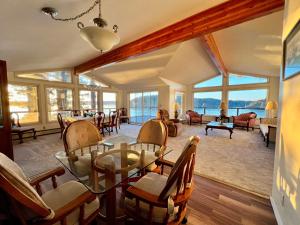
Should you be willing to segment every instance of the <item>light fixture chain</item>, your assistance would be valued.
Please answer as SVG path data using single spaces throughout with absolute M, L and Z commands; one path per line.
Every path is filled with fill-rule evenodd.
M 95 0 L 94 4 L 89 8 L 85 11 L 74 17 L 66 18 L 57 18 L 52 14 L 50 15 L 52 19 L 59 21 L 73 21 L 87 14 L 94 9 L 97 4 L 99 4 L 100 7 L 101 5 L 101 0 Z M 99 10 L 99 15 L 101 15 L 101 13 Z

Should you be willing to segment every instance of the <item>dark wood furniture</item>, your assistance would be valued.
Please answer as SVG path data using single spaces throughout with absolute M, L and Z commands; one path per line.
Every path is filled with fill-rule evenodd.
M 23 143 L 23 135 L 27 133 L 31 133 L 33 134 L 32 136 L 35 140 L 36 138 L 36 131 L 34 127 L 28 126 L 21 126 L 19 121 L 19 117 L 18 113 L 12 113 L 11 116 L 12 116 L 11 120 L 12 124 L 11 132 L 12 134 L 16 134 L 18 135 L 20 144 Z
M 104 128 L 105 118 L 105 113 L 103 112 L 97 112 L 96 117 L 96 125 L 101 132 L 102 135 L 105 136 Z
M 62 118 L 61 114 L 59 112 L 57 115 L 58 124 L 59 122 L 61 136 L 60 137 L 62 140 L 63 133 L 65 128 L 65 124 L 63 119 Z
M 112 50 L 95 58 L 74 67 L 75 74 L 79 74 L 114 62 L 119 62 L 134 56 L 140 55 L 151 51 L 160 49 L 172 44 L 188 40 L 232 26 L 282 10 L 284 6 L 284 0 L 241 0 L 237 1 L 227 1 L 214 7 L 205 10 L 192 16 L 175 23 L 125 45 Z
M 180 224 L 185 218 L 187 207 L 187 203 L 193 191 L 194 187 L 192 177 L 193 177 L 195 160 L 196 149 L 199 142 L 199 137 L 191 137 L 189 141 L 186 145 L 176 163 L 161 159 L 157 159 L 157 164 L 172 167 L 172 169 L 168 177 L 162 175 L 164 171 L 162 166 L 161 174 L 149 173 L 143 177 L 137 182 L 127 189 L 125 193 L 125 212 L 130 217 L 141 224 Z M 150 206 L 143 207 L 148 204 Z M 178 211 L 174 209 L 177 207 Z
M 118 115 L 117 111 L 111 111 L 109 114 L 109 120 L 108 122 L 104 122 L 103 125 L 104 129 L 108 131 L 109 135 L 110 135 L 114 128 L 115 128 L 116 133 L 118 134 Z
M 191 110 L 187 110 L 186 113 L 186 118 L 189 125 L 191 125 L 195 123 L 202 124 L 202 114 L 198 114 L 197 112 Z
M 125 107 L 117 109 L 119 110 L 119 118 L 121 123 L 125 122 L 126 123 L 127 121 L 128 125 L 130 123 L 130 119 L 128 113 L 127 108 L 123 108 Z
M 224 116 L 221 118 L 225 121 L 222 122 L 227 121 L 229 124 L 230 120 L 230 117 L 226 116 Z M 215 120 L 216 122 L 220 122 L 220 117 L 219 116 L 215 116 Z
M 56 181 L 56 176 L 60 176 L 65 172 L 63 168 L 59 167 L 30 179 L 25 176 L 21 168 L 15 163 L 0 153 L 0 187 L 5 193 L 5 198 L 8 200 L 12 217 L 17 217 L 19 221 L 17 224 L 32 224 L 47 225 L 59 223 L 63 224 L 67 224 L 67 220 L 75 220 L 74 223 L 89 224 L 98 216 L 99 210 L 99 202 L 96 195 L 87 190 L 83 185 L 75 181 L 70 181 L 59 186 Z M 44 193 L 42 191 L 40 183 L 48 179 L 52 179 L 52 187 L 58 191 L 53 191 L 51 190 Z M 92 204 L 87 207 L 87 203 Z
M 12 159 L 13 159 L 13 151 L 11 135 L 11 122 L 9 108 L 8 94 L 7 81 L 7 75 L 6 62 L 1 60 L 0 61 L 0 128 L 1 146 L 0 151 Z
M 222 124 L 219 122 L 210 122 L 206 125 L 205 132 L 206 130 L 206 135 L 208 135 L 208 132 L 207 132 L 209 128 L 213 129 L 228 130 L 230 134 L 230 139 L 232 139 L 232 135 L 234 127 L 233 123 L 222 123 Z

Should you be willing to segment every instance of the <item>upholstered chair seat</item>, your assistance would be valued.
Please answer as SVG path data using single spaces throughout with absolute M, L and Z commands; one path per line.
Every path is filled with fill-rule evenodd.
M 189 125 L 192 125 L 194 123 L 200 123 L 201 125 L 202 121 L 202 114 L 198 114 L 197 112 L 191 110 L 187 110 L 189 111 L 186 111 L 186 118 Z
M 163 190 L 166 185 L 168 178 L 167 176 L 156 174 L 158 173 L 148 173 L 143 177 L 138 181 L 139 182 L 134 183 L 134 187 L 139 189 L 156 196 L 159 196 L 160 194 Z M 164 221 L 165 216 L 168 212 L 168 208 L 162 207 L 154 207 L 153 210 L 153 214 L 152 221 L 156 223 L 163 223 Z M 140 214 L 146 221 L 149 214 L 149 204 L 145 202 L 140 202 Z M 128 210 L 135 210 L 136 205 L 136 201 L 135 199 L 125 198 L 125 205 Z M 178 208 L 177 206 L 169 219 L 170 220 L 171 220 L 175 218 L 176 212 L 178 212 Z M 173 191 L 174 193 L 175 188 L 174 186 Z
M 63 207 L 87 191 L 87 188 L 82 184 L 76 181 L 70 181 L 68 182 L 63 184 L 59 186 L 55 189 L 49 191 L 42 195 L 41 197 L 46 204 L 54 211 L 55 211 Z M 84 217 L 82 218 L 86 219 L 99 208 L 99 201 L 97 197 L 96 199 L 91 202 L 84 205 Z M 67 225 L 72 225 L 79 224 L 78 221 L 80 211 L 79 208 L 66 217 Z M 60 225 L 60 221 L 54 224 L 56 225 Z
M 251 112 L 247 113 L 241 114 L 238 116 L 234 116 L 232 117 L 234 126 L 237 127 L 245 127 L 247 130 L 248 132 L 249 128 L 250 128 L 254 129 L 255 125 L 255 120 L 257 116 L 258 115 L 254 112 Z

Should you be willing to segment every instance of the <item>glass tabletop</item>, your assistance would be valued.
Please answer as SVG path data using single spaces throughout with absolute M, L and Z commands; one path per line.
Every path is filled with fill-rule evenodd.
M 55 156 L 64 166 L 72 174 L 91 191 L 98 194 L 105 193 L 113 188 L 125 186 L 132 181 L 135 181 L 145 169 L 151 170 L 156 167 L 155 162 L 158 158 L 167 154 L 173 150 L 168 147 L 162 149 L 158 146 L 150 144 L 135 144 L 136 138 L 120 135 L 119 136 L 108 138 L 97 146 L 93 146 L 90 148 L 83 149 L 83 151 L 79 150 L 67 156 L 65 151 L 60 151 L 55 154 Z M 113 146 L 108 150 L 104 148 L 105 145 Z
M 214 127 L 223 127 L 230 128 L 234 128 L 234 127 L 233 123 L 223 123 L 212 121 L 208 123 L 207 126 Z

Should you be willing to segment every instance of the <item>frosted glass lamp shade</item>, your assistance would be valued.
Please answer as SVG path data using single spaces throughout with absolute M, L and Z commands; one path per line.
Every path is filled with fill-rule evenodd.
M 81 37 L 85 40 L 93 47 L 97 50 L 104 52 L 109 50 L 113 48 L 113 46 L 118 44 L 120 42 L 120 38 L 113 32 L 108 30 L 107 29 L 96 26 L 88 26 L 81 29 L 80 32 Z
M 268 102 L 265 109 L 268 110 L 277 110 L 278 107 L 277 102 L 273 101 L 268 101 Z

